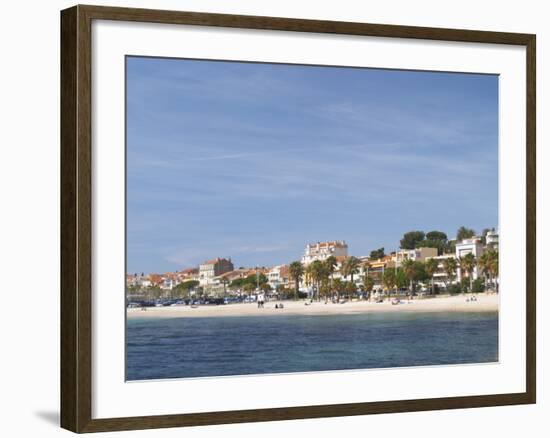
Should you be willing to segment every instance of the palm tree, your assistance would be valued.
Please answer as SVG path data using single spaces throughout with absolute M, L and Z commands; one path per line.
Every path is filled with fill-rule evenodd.
M 363 282 L 363 289 L 367 292 L 369 296 L 369 300 L 370 300 L 370 296 L 374 286 L 374 280 L 370 277 L 367 275 L 365 275 Z
M 450 257 L 443 260 L 443 268 L 447 277 L 447 280 L 445 283 L 446 284 L 446 288 L 448 288 L 447 281 L 449 282 L 452 284 L 452 281 L 456 274 L 456 272 L 458 265 L 457 261 L 454 257 Z
M 304 279 L 305 283 L 307 286 L 311 286 L 312 285 L 312 281 L 313 273 L 312 266 L 313 265 L 309 264 L 305 266 L 304 273 Z
M 431 277 L 431 293 L 433 296 L 434 292 L 434 275 L 436 272 L 438 268 L 438 262 L 435 258 L 431 258 L 426 261 L 425 266 L 426 273 Z
M 415 277 L 416 272 L 416 268 L 415 263 L 412 259 L 405 259 L 402 263 L 402 267 L 403 271 L 408 279 L 409 279 L 409 288 L 411 295 L 413 292 L 413 281 Z
M 224 291 L 223 296 L 224 294 L 224 299 L 226 298 L 227 294 L 227 289 L 228 279 L 226 277 L 222 277 L 221 281 L 223 285 Z
M 297 261 L 290 263 L 289 270 L 292 278 L 293 278 L 295 285 L 295 301 L 298 297 L 299 293 L 299 284 L 303 275 L 304 275 L 304 268 L 301 262 Z
M 342 267 L 342 275 L 345 277 L 351 276 L 351 283 L 354 283 L 354 278 L 353 280 L 354 274 L 358 273 L 361 262 L 360 261 L 357 257 L 351 256 L 344 261 Z
M 485 252 L 484 252 L 478 260 L 478 266 L 479 268 L 482 272 L 484 276 L 485 289 L 487 289 L 489 280 L 490 272 L 491 252 L 490 250 Z
M 499 258 L 498 251 L 492 251 L 489 268 L 492 277 L 495 285 L 495 289 L 498 294 L 499 288 L 498 276 L 499 274 Z
M 313 280 L 316 285 L 316 291 L 318 300 L 320 301 L 320 287 L 321 283 L 325 281 L 327 277 L 328 279 L 327 270 L 325 264 L 319 260 L 314 260 L 311 265 Z
M 345 287 L 349 297 L 353 296 L 353 295 L 357 290 L 356 284 L 350 281 L 351 282 L 345 282 Z
M 393 269 L 386 269 L 383 274 L 382 277 L 382 282 L 384 287 L 388 292 L 388 297 L 390 294 L 391 289 L 395 286 L 396 282 L 396 277 L 395 270 Z
M 485 278 L 486 288 L 487 290 L 487 283 L 495 284 L 494 278 L 498 275 L 498 252 L 495 250 L 487 250 L 478 260 L 478 265 L 484 274 Z
M 475 236 L 475 232 L 473 229 L 469 229 L 463 226 L 461 226 L 457 231 L 457 237 L 456 235 L 457 242 L 459 242 L 465 239 L 471 238 Z
M 332 256 L 329 256 L 324 262 L 327 273 L 330 277 L 330 284 L 329 291 L 332 295 L 333 281 L 333 275 L 335 271 L 335 269 L 337 265 L 337 261 L 336 257 Z
M 345 289 L 345 285 L 343 281 L 341 279 L 337 278 L 333 280 L 333 287 L 337 294 L 337 302 L 339 302 L 340 298 L 340 292 L 344 290 Z
M 472 276 L 474 269 L 476 265 L 476 259 L 473 253 L 469 253 L 459 258 L 459 265 L 461 272 L 461 276 L 464 271 L 468 274 L 470 286 L 470 293 L 472 290 L 472 280 L 473 282 Z

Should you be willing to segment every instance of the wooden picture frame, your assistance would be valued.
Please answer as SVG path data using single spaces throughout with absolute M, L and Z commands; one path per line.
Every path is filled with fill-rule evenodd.
M 88 6 L 76 6 L 61 12 L 61 426 L 76 433 L 266 421 L 418 411 L 536 403 L 536 213 L 535 98 L 536 82 L 535 75 L 536 35 L 526 34 L 327 21 L 267 17 Z M 92 419 L 92 213 L 92 158 L 91 154 L 92 110 L 91 72 L 92 68 L 92 20 L 107 20 L 301 32 L 496 44 L 525 46 L 526 50 L 526 115 L 527 209 L 525 213 L 527 225 L 526 248 L 526 392 L 519 393 L 325 405 L 184 414 L 98 419 Z

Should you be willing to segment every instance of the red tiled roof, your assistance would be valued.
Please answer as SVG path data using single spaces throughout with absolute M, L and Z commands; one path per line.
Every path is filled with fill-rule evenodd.
M 225 261 L 229 262 L 230 260 L 223 258 L 216 257 L 218 258 L 210 260 L 204 262 L 203 265 L 206 265 L 215 264 L 221 261 Z
M 181 274 L 185 275 L 197 273 L 199 272 L 198 268 L 188 268 L 181 270 L 180 273 Z

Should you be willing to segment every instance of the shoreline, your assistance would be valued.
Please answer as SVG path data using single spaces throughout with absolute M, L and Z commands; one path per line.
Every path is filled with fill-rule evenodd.
M 132 308 L 126 309 L 127 317 L 132 319 L 153 318 L 181 318 L 210 317 L 272 316 L 283 315 L 336 315 L 391 312 L 499 312 L 499 295 L 481 293 L 476 295 L 477 301 L 465 302 L 470 295 L 460 295 L 456 296 L 406 300 L 397 305 L 392 305 L 390 301 L 379 303 L 364 301 L 356 301 L 339 304 L 319 302 L 315 301 L 310 304 L 306 300 L 294 301 L 274 301 L 266 302 L 263 308 L 258 308 L 256 303 L 243 303 L 223 305 L 204 305 L 193 308 L 189 306 L 150 307 L 145 311 L 139 308 Z M 284 303 L 284 309 L 276 309 L 274 305 Z

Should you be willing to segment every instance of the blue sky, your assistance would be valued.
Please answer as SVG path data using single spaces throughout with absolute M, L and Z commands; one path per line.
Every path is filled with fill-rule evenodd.
M 307 241 L 346 240 L 353 255 L 367 255 L 374 248 L 396 249 L 404 232 L 411 230 L 442 230 L 452 237 L 461 224 L 478 230 L 498 225 L 498 77 L 485 75 L 185 60 L 128 57 L 127 66 L 127 272 L 165 272 L 194 266 L 211 257 L 231 257 L 236 266 L 273 265 L 300 259 Z

